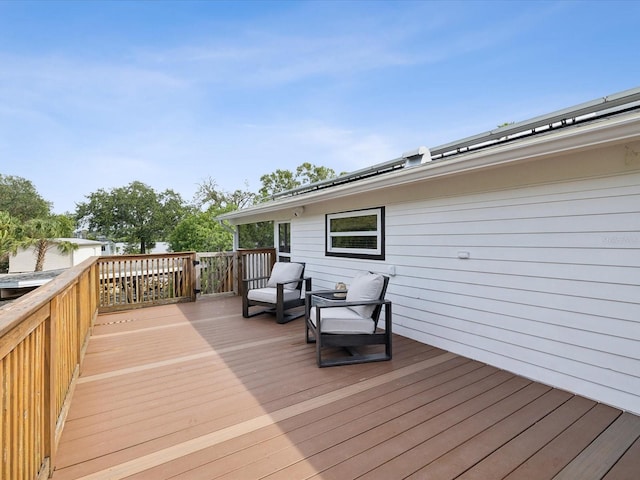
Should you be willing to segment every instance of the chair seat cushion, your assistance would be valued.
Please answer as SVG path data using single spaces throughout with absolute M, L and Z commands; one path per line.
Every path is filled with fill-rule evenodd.
M 373 321 L 370 317 L 363 317 L 351 308 L 345 307 L 334 307 L 330 308 L 321 308 L 321 332 L 335 334 L 372 334 L 375 330 L 375 325 Z M 316 307 L 311 307 L 309 317 L 312 323 L 316 326 Z
M 247 297 L 249 300 L 277 304 L 277 288 L 266 287 L 265 288 L 253 289 L 248 292 Z M 283 291 L 285 302 L 302 298 L 301 297 L 301 290 L 291 290 L 285 288 Z
M 293 262 L 276 262 L 273 267 L 269 279 L 267 283 L 267 287 L 276 287 L 278 283 L 284 283 L 284 288 L 290 290 L 294 290 L 298 287 L 297 283 L 292 282 L 293 281 L 302 279 L 301 278 L 304 266 L 302 264 Z M 285 283 L 286 282 L 290 282 L 292 283 Z

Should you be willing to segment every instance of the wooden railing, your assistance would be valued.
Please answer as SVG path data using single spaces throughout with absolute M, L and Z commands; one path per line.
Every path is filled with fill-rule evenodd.
M 200 294 L 226 294 L 233 293 L 237 295 L 241 294 L 242 278 L 252 278 L 260 276 L 268 276 L 276 260 L 276 252 L 274 248 L 260 248 L 258 249 L 241 249 L 235 252 L 209 253 L 198 253 L 199 270 L 198 281 Z
M 2 412 L 0 427 L 0 478 L 14 480 L 47 478 L 52 471 L 56 451 L 81 363 L 93 323 L 98 313 L 98 271 L 96 259 L 89 259 L 14 302 L 0 309 L 0 405 Z
M 264 248 L 260 249 L 254 249 L 238 250 L 239 276 L 239 289 L 243 286 L 242 278 L 252 278 L 268 276 L 270 273 L 276 260 L 276 252 L 274 248 Z M 259 288 L 265 286 L 262 284 L 250 284 L 249 288 Z M 237 293 L 241 294 L 240 289 Z
M 195 252 L 173 253 L 138 255 L 122 255 L 99 257 L 98 261 L 100 284 L 100 313 L 172 303 L 196 301 Z
M 196 275 L 197 289 L 201 294 L 234 294 L 238 292 L 238 281 L 236 273 L 238 269 L 237 253 L 233 252 L 208 252 L 204 253 L 197 253 L 198 269 L 199 274 Z
M 51 281 L 0 309 L 0 479 L 15 480 L 45 479 L 52 473 L 58 444 L 91 331 L 98 313 L 155 305 L 196 300 L 196 270 L 202 271 L 201 284 L 211 285 L 214 293 L 237 292 L 243 276 L 268 274 L 276 258 L 274 249 L 257 249 L 228 254 L 200 254 L 201 268 L 195 269 L 196 254 L 192 252 L 145 255 L 94 257 L 66 271 Z

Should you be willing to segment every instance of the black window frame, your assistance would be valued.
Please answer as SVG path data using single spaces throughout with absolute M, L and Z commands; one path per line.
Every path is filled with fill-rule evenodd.
M 375 260 L 385 260 L 385 206 L 379 206 L 370 208 L 331 213 L 325 215 L 325 256 L 362 259 Z M 376 236 L 378 247 L 370 252 L 364 251 L 368 249 L 355 248 L 351 249 L 343 247 L 332 247 L 331 239 L 337 236 L 335 232 L 331 232 L 331 220 L 334 219 L 356 217 L 374 214 L 377 216 L 377 227 L 375 235 L 368 233 L 362 236 Z M 341 232 L 341 234 L 349 233 L 353 236 L 358 236 L 358 231 Z
M 277 230 L 276 235 L 278 257 L 278 261 L 286 262 L 290 262 L 291 252 L 291 222 L 276 222 L 275 225 Z M 283 238 L 284 242 L 282 243 Z

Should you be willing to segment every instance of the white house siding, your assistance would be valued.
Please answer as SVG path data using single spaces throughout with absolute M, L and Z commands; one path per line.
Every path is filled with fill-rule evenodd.
M 395 332 L 633 412 L 640 415 L 640 172 L 636 163 L 625 161 L 625 150 L 619 148 L 552 158 L 516 168 L 495 169 L 352 198 L 345 198 L 307 209 L 303 217 L 292 221 L 292 258 L 307 261 L 307 273 L 313 277 L 315 288 L 331 287 L 338 281 L 348 281 L 357 270 L 396 271 L 390 283 L 388 296 L 393 302 Z M 385 262 L 324 257 L 324 213 L 386 205 L 386 258 Z M 468 252 L 469 259 L 459 259 L 459 252 Z
M 102 244 L 93 244 L 91 245 L 81 246 L 76 250 L 71 253 L 73 257 L 73 266 L 77 265 L 81 263 L 85 260 L 92 257 L 102 255 Z
M 33 247 L 26 249 L 20 249 L 15 256 L 10 257 L 10 264 L 9 273 L 34 272 L 36 261 L 36 255 Z M 61 254 L 55 247 L 47 252 L 43 266 L 43 271 L 55 270 L 63 268 L 68 268 L 73 265 L 72 260 L 73 260 L 70 254 Z
M 82 262 L 88 258 L 101 255 L 101 244 L 97 242 L 83 240 L 77 249 L 68 253 L 61 253 L 56 246 L 49 249 L 46 254 L 43 266 L 43 271 L 55 270 L 65 268 L 69 268 Z M 13 256 L 10 259 L 9 273 L 33 272 L 35 268 L 36 258 L 35 249 L 31 247 L 27 249 L 21 249 Z

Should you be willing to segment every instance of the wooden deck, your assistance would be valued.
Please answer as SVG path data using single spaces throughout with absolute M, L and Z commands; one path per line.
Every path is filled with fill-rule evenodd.
M 426 345 L 395 336 L 393 361 L 320 369 L 315 366 L 314 347 L 305 343 L 302 319 L 280 326 L 268 315 L 242 319 L 239 297 L 228 297 L 99 316 L 64 430 L 53 479 L 284 479 L 488 479 L 640 479 L 640 418 Z

